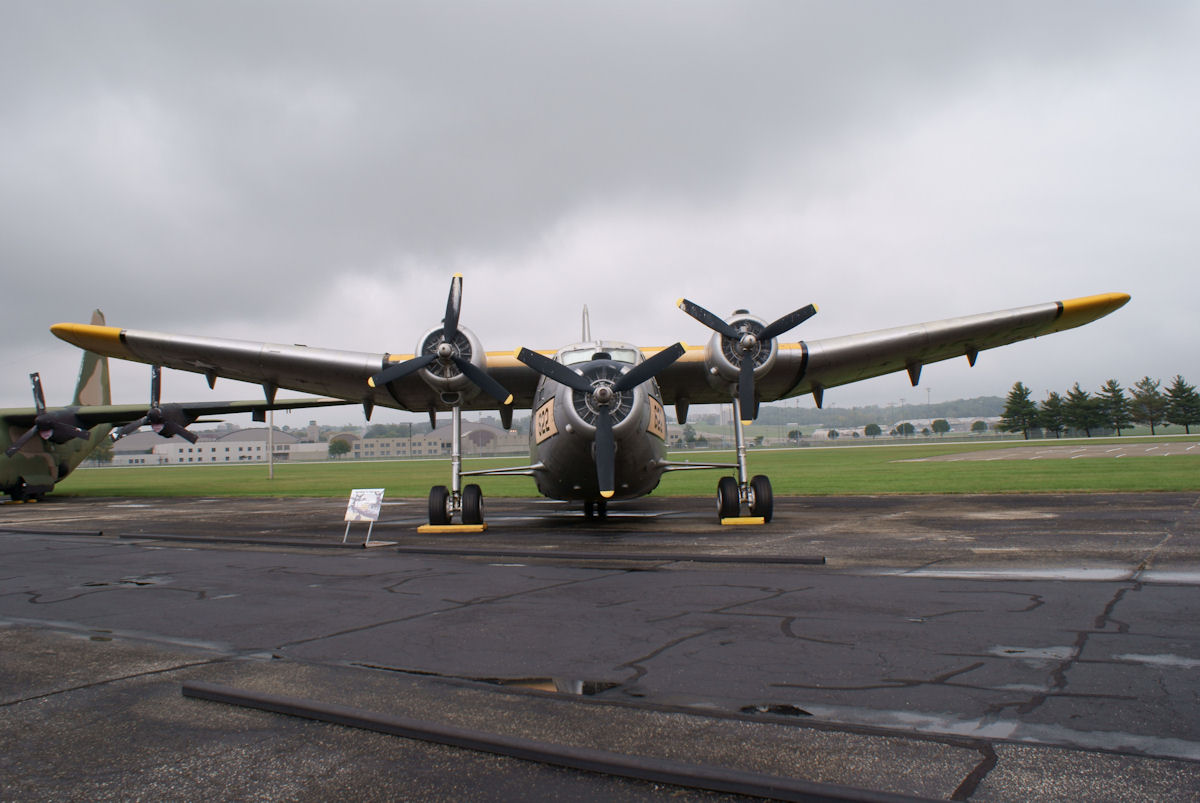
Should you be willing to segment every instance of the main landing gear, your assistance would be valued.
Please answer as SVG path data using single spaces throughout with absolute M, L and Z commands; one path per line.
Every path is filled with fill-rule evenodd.
M 720 479 L 717 489 L 717 506 L 719 519 L 735 519 L 740 516 L 743 503 L 749 510 L 750 516 L 762 518 L 764 523 L 771 521 L 773 513 L 773 492 L 769 479 L 764 475 L 756 475 L 747 481 L 748 470 L 746 458 L 746 447 L 741 414 L 740 399 L 735 395 L 733 399 L 733 410 L 735 422 L 735 435 L 738 475 L 737 479 L 727 476 Z
M 461 407 L 456 405 L 452 409 L 451 466 L 451 488 L 439 484 L 431 488 L 428 501 L 429 523 L 433 526 L 444 526 L 451 525 L 455 516 L 459 514 L 462 525 L 480 527 L 485 526 L 483 496 L 479 485 L 473 484 L 461 487 L 462 467 L 461 444 Z

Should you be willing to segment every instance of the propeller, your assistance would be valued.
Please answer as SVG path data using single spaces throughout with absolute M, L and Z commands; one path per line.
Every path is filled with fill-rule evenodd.
M 688 299 L 680 299 L 677 304 L 683 311 L 723 337 L 723 350 L 732 362 L 738 362 L 738 390 L 737 395 L 743 421 L 747 422 L 755 417 L 754 373 L 763 344 L 768 344 L 777 337 L 802 323 L 817 313 L 817 307 L 811 304 L 793 311 L 760 329 L 757 323 L 751 320 L 740 321 L 736 327 Z
M 602 497 L 609 498 L 615 493 L 615 443 L 611 410 L 619 404 L 621 394 L 631 390 L 652 378 L 684 354 L 686 348 L 677 342 L 612 380 L 605 378 L 590 379 L 579 372 L 536 352 L 522 347 L 517 354 L 517 359 L 545 377 L 590 397 L 591 405 L 596 411 L 595 458 L 598 485 Z
M 462 355 L 466 341 L 460 335 L 458 326 L 461 309 L 462 287 L 462 274 L 455 274 L 452 279 L 440 339 L 436 342 L 426 341 L 424 348 L 426 352 L 406 361 L 389 366 L 368 379 L 370 387 L 377 387 L 404 377 L 437 362 L 446 367 L 453 365 L 477 387 L 503 405 L 512 404 L 513 396 L 499 382 Z
M 56 443 L 64 443 L 73 438 L 87 439 L 91 436 L 88 430 L 79 426 L 73 412 L 69 409 L 47 412 L 39 373 L 31 373 L 30 377 L 32 386 L 36 412 L 33 426 L 14 441 L 5 451 L 6 456 L 12 457 L 30 440 L 37 434 L 44 440 L 50 440 Z
M 162 406 L 160 402 L 161 394 L 161 367 L 155 364 L 152 368 L 150 406 L 145 416 L 118 429 L 114 436 L 114 441 L 133 433 L 143 426 L 149 425 L 153 431 L 165 437 L 179 436 L 193 444 L 198 440 L 198 436 L 188 430 L 181 421 L 185 419 L 181 411 L 173 405 Z

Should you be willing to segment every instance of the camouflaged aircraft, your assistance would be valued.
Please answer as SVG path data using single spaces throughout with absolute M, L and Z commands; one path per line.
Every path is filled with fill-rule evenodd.
M 186 427 L 201 420 L 202 416 L 250 413 L 261 422 L 266 410 L 339 405 L 347 403 L 340 399 L 281 400 L 279 404 L 249 401 L 161 403 L 161 376 L 159 366 L 153 368 L 150 405 L 112 405 L 107 358 L 96 353 L 84 351 L 73 400 L 68 407 L 47 408 L 39 373 L 30 374 L 35 405 L 31 408 L 0 409 L 0 447 L 4 450 L 0 462 L 0 491 L 16 501 L 41 498 L 74 470 L 110 435 L 114 440 L 146 426 L 166 437 L 178 436 L 194 443 L 198 437 Z M 92 316 L 92 326 L 104 326 L 104 316 L 97 309 Z
M 811 393 L 819 408 L 828 388 L 904 370 L 915 387 L 925 364 L 964 356 L 972 366 L 981 351 L 1084 325 L 1118 309 L 1130 299 L 1127 294 L 1111 293 L 813 341 L 780 342 L 781 337 L 817 312 L 811 304 L 770 322 L 739 309 L 724 319 L 683 298 L 678 307 L 714 332 L 705 347 L 644 348 L 626 342 L 592 339 L 585 313 L 582 340 L 557 350 L 485 353 L 478 338 L 460 323 L 462 276 L 452 277 L 444 318 L 421 336 L 413 354 L 344 351 L 67 323 L 52 326 L 54 335 L 86 349 L 112 357 L 203 373 L 212 385 L 218 376 L 261 384 L 269 402 L 280 387 L 361 402 L 368 419 L 375 405 L 428 413 L 432 424 L 438 411 L 452 412 L 451 486 L 433 485 L 429 495 L 430 525 L 450 525 L 456 516 L 466 525 L 483 525 L 483 499 L 478 484 L 462 485 L 462 478 L 481 475 L 532 476 L 542 495 L 581 503 L 586 516 L 605 516 L 608 501 L 650 494 L 666 470 L 724 468 L 716 490 L 720 519 L 772 518 L 773 492 L 767 476 L 749 474 L 743 426 L 756 417 L 760 403 Z M 514 409 L 531 409 L 529 465 L 464 472 L 461 459 L 461 411 L 499 409 L 503 425 L 510 429 Z M 667 459 L 666 405 L 674 406 L 676 421 L 685 424 L 690 404 L 731 403 L 735 420 L 736 464 L 677 463 Z

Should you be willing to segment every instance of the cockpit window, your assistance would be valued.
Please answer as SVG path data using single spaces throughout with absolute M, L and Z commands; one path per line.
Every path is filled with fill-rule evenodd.
M 589 348 L 565 351 L 561 353 L 561 363 L 568 366 L 591 361 L 596 358 L 596 354 L 607 354 L 609 359 L 619 362 L 634 364 L 638 362 L 638 353 L 636 349 L 620 348 Z

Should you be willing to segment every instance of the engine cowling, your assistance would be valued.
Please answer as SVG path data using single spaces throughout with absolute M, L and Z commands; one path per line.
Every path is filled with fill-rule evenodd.
M 464 401 L 474 398 L 481 389 L 470 379 L 452 358 L 457 357 L 468 362 L 481 371 L 486 371 L 486 354 L 477 336 L 467 328 L 459 326 L 449 340 L 445 340 L 443 327 L 429 329 L 418 343 L 414 353 L 418 356 L 431 355 L 437 357 L 418 372 L 423 381 L 440 394 L 457 394 Z
M 743 361 L 750 360 L 753 365 L 753 373 L 756 380 L 769 373 L 775 362 L 778 352 L 778 338 L 770 338 L 765 341 L 759 339 L 759 335 L 766 329 L 768 323 L 744 310 L 737 310 L 725 321 L 741 335 L 737 339 L 721 333 L 715 333 L 706 346 L 705 361 L 709 382 L 715 387 L 724 389 L 737 386 Z

